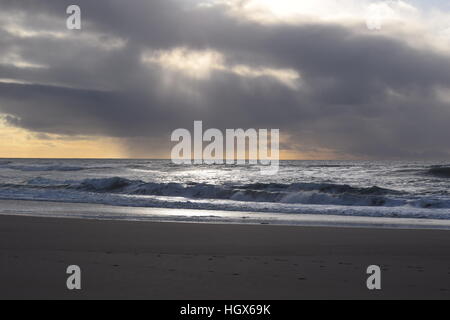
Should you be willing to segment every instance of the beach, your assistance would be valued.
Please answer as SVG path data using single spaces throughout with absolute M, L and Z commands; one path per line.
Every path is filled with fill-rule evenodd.
M 236 300 L 267 299 L 450 299 L 450 232 L 437 230 L 416 230 L 255 225 L 93 220 L 15 216 L 1 215 L 0 220 L 0 299 L 231 299 Z M 379 265 L 382 269 L 382 291 L 369 291 L 366 286 L 366 268 L 371 265 Z M 68 265 L 78 265 L 82 271 L 82 290 L 69 291 L 66 287 Z
M 437 0 L 367 1 L 178 0 L 126 1 L 0 1 L 0 299 L 178 300 L 172 304 L 189 306 L 168 318 L 198 315 L 212 317 L 213 312 L 188 312 L 194 301 L 221 300 L 241 305 L 248 301 L 294 300 L 292 312 L 301 316 L 304 312 L 297 300 L 422 299 L 450 299 L 450 1 Z

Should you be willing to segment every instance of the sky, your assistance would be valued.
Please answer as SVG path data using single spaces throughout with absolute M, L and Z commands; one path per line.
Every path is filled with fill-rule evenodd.
M 173 145 L 169 137 L 176 128 L 192 129 L 194 120 L 202 120 L 205 128 L 231 129 L 235 128 L 280 129 L 283 159 L 450 159 L 450 7 L 448 1 L 398 0 L 379 1 L 363 0 L 99 0 L 50 0 L 0 0 L 0 157 L 101 158 L 168 158 Z M 78 4 L 82 12 L 82 30 L 66 29 L 66 7 Z

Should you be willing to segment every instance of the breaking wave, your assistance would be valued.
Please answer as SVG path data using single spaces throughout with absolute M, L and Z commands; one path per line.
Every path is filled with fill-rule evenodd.
M 311 183 L 295 183 L 291 184 L 263 183 L 239 185 L 228 184 L 222 185 L 214 185 L 202 183 L 150 183 L 139 180 L 131 180 L 119 177 L 91 179 L 79 181 L 68 181 L 60 182 L 42 178 L 36 178 L 28 181 L 28 186 L 36 188 L 46 188 L 65 189 L 91 193 L 142 196 L 154 196 L 177 197 L 200 200 L 228 200 L 232 201 L 287 204 L 324 205 L 352 206 L 387 207 L 405 206 L 406 205 L 423 208 L 446 208 L 449 204 L 433 200 L 422 199 L 413 201 L 407 197 L 406 193 L 378 187 L 359 188 L 348 185 Z
M 214 167 L 193 166 L 179 167 L 168 161 L 138 160 L 94 160 L 0 159 L 0 199 L 11 200 L 29 200 L 100 204 L 118 206 L 218 210 L 258 213 L 283 214 L 320 214 L 381 217 L 403 217 L 431 219 L 450 219 L 450 165 L 443 162 L 430 163 L 408 162 L 308 162 L 282 162 L 278 176 L 260 177 L 260 172 L 253 167 L 218 166 Z
M 435 166 L 437 167 L 432 167 L 432 168 L 428 170 L 428 174 L 438 177 L 443 178 L 450 178 L 450 167 L 446 166 Z

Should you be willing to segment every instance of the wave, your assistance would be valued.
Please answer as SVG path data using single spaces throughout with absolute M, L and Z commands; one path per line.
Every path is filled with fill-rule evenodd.
M 10 163 L 12 162 L 6 163 L 0 163 L 0 169 L 7 169 L 20 171 L 27 172 L 49 172 L 53 171 L 66 172 L 73 172 L 86 170 L 101 169 L 108 169 L 111 167 L 88 167 L 72 166 L 50 165 L 14 165 Z
M 378 187 L 363 187 L 326 183 L 298 183 L 284 184 L 280 183 L 226 184 L 216 185 L 200 183 L 156 183 L 118 177 L 76 180 L 60 180 L 38 177 L 19 184 L 0 184 L 0 199 L 12 199 L 102 204 L 118 206 L 171 208 L 215 210 L 303 214 L 320 214 L 419 218 L 450 219 L 450 199 L 445 196 L 421 196 Z
M 272 213 L 275 220 L 279 219 L 277 214 L 306 214 L 373 217 L 411 218 L 418 219 L 437 219 L 450 220 L 450 201 L 445 208 L 442 204 L 433 211 L 415 204 L 394 207 L 378 206 L 353 206 L 331 205 L 311 205 L 284 203 L 274 203 L 244 202 L 228 200 L 213 201 L 209 200 L 194 200 L 176 197 L 172 198 L 164 197 L 147 197 L 131 196 L 113 193 L 100 194 L 89 192 L 75 192 L 71 190 L 58 189 L 50 191 L 44 188 L 37 190 L 33 189 L 27 190 L 23 188 L 4 190 L 0 188 L 0 199 L 9 200 L 23 200 L 46 201 L 70 203 L 87 203 L 126 207 L 157 208 L 192 209 L 249 212 L 249 214 L 239 213 L 239 217 L 250 218 L 255 213 Z M 85 217 L 96 216 L 96 213 L 88 213 Z M 108 215 L 108 218 L 114 218 L 116 215 Z M 193 220 L 198 218 L 190 216 Z M 179 215 L 183 215 L 182 210 Z
M 450 167 L 446 166 L 438 166 L 430 168 L 427 173 L 434 176 L 442 178 L 450 178 Z
M 215 185 L 200 183 L 166 183 L 146 182 L 139 180 L 131 180 L 120 177 L 89 179 L 78 181 L 58 181 L 39 177 L 27 181 L 25 185 L 0 185 L 0 189 L 30 189 L 30 193 L 42 191 L 47 193 L 65 191 L 67 195 L 78 197 L 104 197 L 114 196 L 129 197 L 138 197 L 143 200 L 157 197 L 174 198 L 179 198 L 210 202 L 219 201 L 227 201 L 245 203 L 264 203 L 272 205 L 328 205 L 352 207 L 360 206 L 365 207 L 400 207 L 404 206 L 427 209 L 435 209 L 450 208 L 450 202 L 449 198 L 429 197 L 419 197 L 403 192 L 377 187 L 360 188 L 347 185 L 320 183 L 295 183 L 291 184 L 263 183 L 237 185 L 233 184 Z
M 11 165 L 7 164 L 5 165 L 0 165 L 0 168 L 13 170 L 24 171 L 28 171 L 32 172 L 37 171 L 79 171 L 86 169 L 81 167 L 63 166 L 54 165 L 50 166 L 37 166 L 15 165 Z
M 337 164 L 317 164 L 313 165 L 308 165 L 305 167 L 310 168 L 350 168 L 355 166 L 356 165 L 347 164 L 343 165 Z
M 402 205 L 405 203 L 387 196 L 401 194 L 400 192 L 379 187 L 359 188 L 346 185 L 305 183 L 283 184 L 269 183 L 265 184 L 261 183 L 242 185 L 213 185 L 201 183 L 149 183 L 138 180 L 131 180 L 119 177 L 98 179 L 87 179 L 77 183 L 71 182 L 64 182 L 67 188 L 86 192 L 134 195 L 180 197 L 196 199 L 235 200 L 234 201 L 303 204 L 359 205 L 364 206 L 389 206 Z M 55 181 L 49 183 L 56 185 Z
M 256 183 L 242 186 L 241 188 L 245 189 L 260 190 L 270 190 L 274 191 L 278 190 L 295 191 L 317 191 L 325 193 L 331 193 L 335 194 L 344 193 L 356 194 L 369 195 L 377 195 L 398 194 L 402 193 L 399 191 L 387 189 L 375 186 L 371 187 L 353 187 L 349 185 L 336 184 L 328 183 L 304 183 L 282 184 L 272 183 L 268 184 L 262 183 Z
M 70 180 L 60 181 L 52 179 L 37 177 L 38 178 L 33 178 L 26 181 L 26 185 L 29 186 L 48 188 L 60 186 L 61 187 L 70 187 L 71 185 L 75 185 L 79 182 L 75 180 Z

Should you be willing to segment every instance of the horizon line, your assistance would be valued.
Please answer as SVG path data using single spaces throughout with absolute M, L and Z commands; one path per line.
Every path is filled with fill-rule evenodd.
M 54 157 L 0 157 L 0 160 L 159 160 L 170 161 L 173 159 L 167 158 L 139 158 L 135 157 L 133 158 L 119 157 L 98 157 L 100 158 L 92 157 L 87 157 L 81 158 L 73 157 L 60 157 L 62 158 Z M 279 159 L 279 161 L 450 161 L 450 159 L 385 159 L 380 158 L 378 159 Z M 255 159 L 244 159 L 246 161 L 255 160 Z M 243 160 L 241 159 L 235 159 L 233 161 Z M 197 160 L 195 159 L 191 159 L 191 161 Z M 199 160 L 206 160 L 204 159 L 197 159 Z M 193 162 L 192 165 L 196 165 Z M 224 158 L 224 163 L 226 160 Z M 261 159 L 256 159 L 258 161 Z

